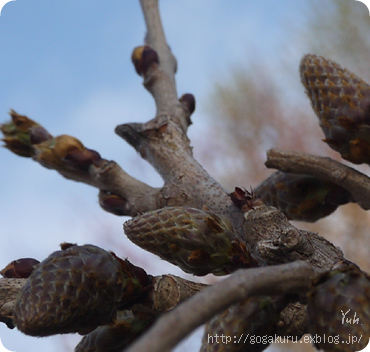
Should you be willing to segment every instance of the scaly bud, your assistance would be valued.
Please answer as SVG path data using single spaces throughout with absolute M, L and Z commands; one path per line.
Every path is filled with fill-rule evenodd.
M 196 104 L 195 97 L 191 94 L 187 93 L 187 94 L 182 95 L 179 100 L 188 110 L 191 115 L 195 110 Z
M 364 349 L 369 342 L 370 332 L 370 283 L 369 276 L 358 268 L 355 264 L 343 261 L 333 267 L 333 270 L 322 275 L 317 279 L 313 281 L 313 287 L 311 291 L 308 295 L 308 303 L 307 307 L 308 315 L 308 329 L 311 334 L 315 336 L 316 346 L 328 352 L 345 352 L 360 351 Z
M 255 193 L 252 191 L 250 192 L 245 189 L 240 188 L 236 187 L 234 192 L 230 194 L 231 199 L 235 206 L 236 206 L 241 209 L 242 212 L 245 213 L 251 210 L 253 210 L 265 204 L 263 202 L 260 198 L 257 198 Z
M 190 115 L 194 112 L 196 103 L 195 104 L 195 99 L 193 95 L 191 94 L 183 94 L 179 100 L 181 104 L 185 107 L 188 112 L 188 113 L 186 116 L 187 125 L 190 126 L 192 123 Z
M 142 76 L 145 76 L 151 66 L 159 63 L 159 59 L 157 54 L 155 50 L 148 46 L 139 46 L 134 49 L 131 58 L 134 65 L 137 73 Z
M 124 230 L 128 238 L 137 245 L 157 255 L 173 264 L 177 265 L 186 272 L 201 276 L 211 273 L 218 275 L 224 275 L 242 267 L 256 266 L 257 264 L 247 251 L 245 243 L 238 238 L 228 223 L 211 211 L 195 209 L 188 207 L 166 207 L 154 211 L 150 211 L 127 221 L 124 225 Z
M 339 152 L 343 158 L 356 164 L 365 163 L 370 164 L 370 86 L 354 74 L 338 65 L 334 62 L 315 55 L 307 55 L 303 57 L 300 66 L 300 70 L 302 82 L 306 88 L 306 92 L 311 101 L 314 110 L 319 118 L 321 127 L 325 135 L 324 141 L 333 149 Z
M 93 165 L 99 166 L 102 160 L 100 156 L 96 151 L 85 148 L 83 144 L 76 138 L 68 135 L 62 135 L 38 144 L 34 146 L 35 152 L 35 156 L 34 158 L 44 166 L 51 169 L 64 170 L 74 170 L 87 171 L 90 166 Z
M 215 316 L 206 324 L 201 351 L 199 352 L 214 352 L 218 351 L 229 352 L 259 352 L 265 350 L 274 340 L 276 333 L 276 326 L 279 316 L 279 308 L 276 300 L 266 296 L 259 296 L 247 299 L 229 307 L 227 310 Z M 209 339 L 209 336 L 224 336 L 232 338 L 231 342 L 226 339 Z M 262 337 L 258 341 L 253 338 L 257 336 Z
M 70 333 L 74 332 L 87 333 L 93 330 L 100 325 L 111 323 L 117 308 L 126 306 L 140 301 L 145 295 L 151 280 L 143 270 L 134 266 L 127 261 L 120 260 L 113 254 L 93 245 L 76 246 L 72 245 L 63 245 L 64 250 L 54 252 L 37 267 L 21 290 L 16 301 L 13 316 L 16 327 L 26 334 L 34 336 L 46 336 L 54 334 Z
M 88 351 L 93 352 L 120 352 L 125 348 L 151 325 L 155 320 L 156 316 L 148 311 L 144 312 L 133 311 L 127 310 L 129 311 L 119 311 L 113 323 L 109 325 L 99 327 L 84 337 L 76 347 L 74 352 L 84 352 Z
M 122 216 L 123 215 L 127 215 L 127 204 L 126 200 L 120 197 L 119 196 L 107 191 L 100 191 L 99 194 L 99 203 L 102 208 L 106 211 L 116 215 Z
M 332 183 L 324 181 L 312 176 L 280 172 L 276 172 L 260 184 L 256 189 L 256 193 L 266 205 L 273 206 L 277 208 L 285 214 L 289 219 L 310 222 L 314 222 L 332 213 L 339 206 L 350 202 L 352 198 L 350 193 L 341 187 Z
M 33 145 L 49 139 L 52 137 L 44 128 L 34 121 L 23 115 L 20 115 L 13 110 L 11 110 L 10 113 L 12 121 L 6 124 L 0 125 L 0 129 L 4 136 L 5 137 L 1 140 L 5 142 L 5 147 L 13 152 L 18 155 L 26 157 L 32 157 L 34 154 L 34 150 Z
M 38 260 L 31 258 L 24 258 L 16 260 L 15 260 L 8 264 L 5 268 L 0 271 L 0 274 L 5 278 L 28 278 L 32 273 L 40 262 Z

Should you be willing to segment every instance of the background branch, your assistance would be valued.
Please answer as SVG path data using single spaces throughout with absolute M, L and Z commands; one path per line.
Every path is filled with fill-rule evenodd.
M 359 204 L 362 208 L 366 210 L 370 209 L 370 178 L 358 171 L 352 168 L 342 164 L 327 157 L 323 157 L 297 152 L 290 152 L 280 151 L 277 149 L 270 149 L 267 154 L 267 160 L 265 165 L 270 168 L 274 168 L 285 172 L 312 175 L 324 180 L 332 182 L 348 190 L 352 195 L 355 202 Z

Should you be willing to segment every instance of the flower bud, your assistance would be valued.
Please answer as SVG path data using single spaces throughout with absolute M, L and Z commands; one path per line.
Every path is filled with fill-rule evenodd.
M 99 203 L 102 208 L 106 211 L 116 215 L 127 215 L 126 208 L 127 210 L 127 204 L 126 200 L 120 197 L 119 196 L 107 191 L 100 191 L 99 196 Z
M 128 221 L 124 225 L 124 230 L 127 236 L 132 242 L 145 249 L 178 266 L 186 272 L 201 276 L 211 273 L 218 275 L 224 275 L 243 267 L 256 266 L 256 262 L 247 251 L 245 243 L 233 232 L 230 224 L 211 211 L 185 207 L 166 207 L 153 211 L 147 212 Z
M 87 171 L 90 166 L 93 165 L 99 166 L 102 161 L 99 153 L 93 150 L 87 149 L 77 138 L 67 135 L 61 135 L 54 138 L 38 144 L 34 146 L 36 154 L 35 159 L 43 165 L 48 168 L 60 170 L 74 170 Z
M 256 190 L 257 195 L 261 198 L 266 205 L 275 207 L 281 211 L 291 220 L 297 220 L 309 222 L 314 222 L 334 212 L 338 207 L 351 201 L 352 197 L 348 191 L 341 187 L 333 183 L 327 182 L 313 176 L 307 175 L 279 172 L 275 172 L 261 183 Z
M 356 75 L 334 62 L 322 57 L 314 55 L 305 55 L 302 60 L 300 66 L 301 79 L 314 110 L 320 121 L 320 125 L 325 135 L 324 141 L 333 149 L 340 153 L 343 158 L 356 164 L 365 163 L 370 164 L 370 108 L 370 86 Z
M 105 351 L 114 352 L 119 352 L 126 348 L 155 321 L 156 315 L 149 311 L 134 311 L 127 310 L 123 311 L 119 311 L 112 324 L 99 327 L 84 337 L 76 347 L 74 352 L 101 352 Z
M 5 268 L 0 271 L 0 274 L 5 278 L 28 278 L 32 273 L 40 262 L 38 260 L 31 258 L 24 258 L 16 260 L 15 260 L 8 264 Z
M 195 110 L 196 104 L 195 97 L 191 94 L 187 93 L 187 94 L 182 95 L 180 99 L 179 100 L 188 110 L 191 115 Z
M 370 334 L 370 282 L 368 274 L 361 271 L 355 264 L 345 261 L 341 261 L 333 267 L 331 271 L 323 274 L 318 278 L 313 281 L 311 290 L 308 295 L 308 302 L 307 306 L 308 318 L 308 329 L 312 336 L 317 336 L 315 346 L 320 349 L 330 352 L 345 352 L 360 351 L 364 349 L 369 342 Z
M 117 308 L 122 308 L 141 301 L 144 297 L 151 283 L 150 277 L 141 269 L 134 266 L 126 260 L 121 260 L 113 254 L 93 245 L 76 246 L 68 244 L 63 244 L 64 250 L 54 252 L 37 267 L 19 293 L 14 309 L 13 318 L 18 329 L 26 334 L 34 336 L 44 336 L 74 332 L 87 333 L 102 325 L 111 323 Z
M 155 50 L 148 46 L 139 46 L 134 49 L 131 58 L 134 65 L 136 71 L 139 75 L 144 76 L 146 75 L 150 67 L 155 64 L 159 64 L 159 59 L 157 54 Z
M 237 206 L 244 213 L 264 205 L 263 201 L 259 198 L 258 199 L 253 191 L 250 192 L 245 189 L 242 189 L 238 187 L 236 187 L 234 192 L 230 195 L 231 199 L 235 206 Z
M 1 140 L 5 142 L 5 147 L 17 155 L 27 157 L 32 157 L 34 154 L 34 150 L 33 145 L 51 138 L 52 137 L 44 128 L 34 121 L 23 115 L 20 115 L 11 109 L 10 113 L 12 121 L 6 124 L 0 125 L 0 130 L 5 137 Z

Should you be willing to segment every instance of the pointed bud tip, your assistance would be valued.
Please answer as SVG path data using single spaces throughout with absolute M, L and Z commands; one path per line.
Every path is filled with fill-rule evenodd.
M 244 188 L 235 187 L 235 191 L 234 192 L 230 194 L 231 199 L 235 206 L 237 206 L 244 213 L 259 207 L 263 205 L 263 201 L 259 198 L 258 199 L 252 189 L 250 192 L 248 191 Z

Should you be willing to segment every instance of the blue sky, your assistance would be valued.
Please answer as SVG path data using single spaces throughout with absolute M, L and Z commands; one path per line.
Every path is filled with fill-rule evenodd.
M 113 132 L 116 125 L 127 122 L 145 122 L 154 116 L 155 108 L 150 95 L 142 86 L 141 79 L 134 71 L 130 58 L 133 48 L 143 43 L 145 27 L 138 1 L 98 0 L 15 0 L 4 6 L 0 18 L 0 123 L 8 120 L 7 112 L 11 108 L 43 124 L 53 135 L 69 134 L 78 138 L 89 148 L 98 150 L 103 157 L 117 161 L 130 174 L 154 186 L 161 186 L 161 180 L 147 163 L 141 160 L 137 153 Z M 178 61 L 177 85 L 179 95 L 190 91 L 197 98 L 197 108 L 189 134 L 193 141 L 195 155 L 201 139 L 197 137 L 210 120 L 207 109 L 213 83 L 227 76 L 235 65 L 246 68 L 257 60 L 272 68 L 282 59 L 298 74 L 299 59 L 308 50 L 305 42 L 294 42 L 294 28 L 305 25 L 306 11 L 309 0 L 265 0 L 254 1 L 186 0 L 161 0 L 161 12 L 168 41 Z M 122 226 L 124 219 L 101 211 L 97 201 L 97 190 L 85 185 L 63 179 L 54 171 L 47 170 L 31 160 L 15 156 L 5 149 L 0 148 L 0 182 L 2 190 L 0 201 L 0 268 L 16 258 L 27 257 L 44 258 L 64 241 L 96 244 L 108 249 L 116 250 L 117 254 L 145 267 L 153 274 L 168 273 L 181 274 L 177 267 L 165 266 L 162 261 L 135 248 L 123 235 Z M 67 351 L 60 337 L 37 339 L 27 337 L 14 330 L 10 331 L 0 324 L 0 336 L 6 348 L 18 352 L 35 351 Z M 365 5 L 353 1 L 353 6 L 362 6 L 365 12 Z M 80 338 L 71 336 L 71 346 Z M 177 350 L 192 350 L 188 345 Z

